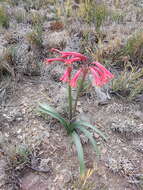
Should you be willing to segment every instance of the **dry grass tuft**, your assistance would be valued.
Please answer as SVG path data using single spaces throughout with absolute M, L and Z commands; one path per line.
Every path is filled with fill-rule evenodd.
M 90 23 L 95 23 L 97 31 L 98 30 L 99 30 L 101 26 L 107 18 L 109 15 L 109 11 L 107 7 L 103 4 L 102 3 L 98 4 L 95 1 L 91 0 L 84 0 L 80 2 L 79 8 L 77 13 L 79 17 L 82 17 L 85 22 Z
M 80 190 L 78 189 L 83 190 L 93 190 L 91 189 L 95 188 L 96 184 L 95 186 L 95 181 L 94 183 L 91 179 L 90 181 L 92 174 L 93 176 L 94 170 L 95 169 L 88 169 L 84 176 L 83 176 L 76 180 L 72 186 L 73 190 Z
M 14 78 L 15 78 L 15 74 L 14 70 L 16 63 L 16 49 L 13 45 L 12 47 L 7 48 L 3 50 L 3 54 L 0 60 L 0 66 L 1 80 L 2 80 L 5 75 L 8 75 L 13 77 Z
M 94 177 L 93 177 L 95 173 L 95 172 L 97 169 L 95 167 L 98 167 L 96 166 L 93 167 L 95 168 L 91 168 L 93 169 L 88 169 L 84 175 L 84 176 L 78 178 L 74 180 L 71 186 L 70 185 L 70 189 L 77 190 L 88 190 L 99 189 L 103 189 L 101 190 L 107 189 L 106 185 L 105 184 L 101 184 L 99 188 L 99 185 L 97 180 L 96 182 Z
M 7 29 L 9 26 L 9 20 L 10 20 L 6 9 L 5 8 L 5 7 L 0 5 L 0 27 L 3 27 Z
M 25 9 L 20 8 L 15 10 L 14 9 L 13 15 L 17 22 L 18 23 L 22 23 L 26 21 L 26 13 Z
M 23 0 L 23 2 L 25 6 L 25 7 L 27 10 L 32 9 L 40 10 L 38 9 L 42 8 L 46 8 L 50 5 L 48 4 L 54 4 L 55 0 Z
M 41 15 L 38 11 L 34 10 L 32 10 L 29 15 L 28 21 L 29 19 L 29 21 L 33 26 L 38 25 L 39 25 L 44 22 L 45 18 L 46 20 L 46 15 Z
M 16 63 L 16 50 L 15 46 L 11 46 L 11 47 L 6 48 L 3 53 L 3 60 L 9 64 L 14 66 Z
M 81 51 L 89 55 L 95 60 L 102 62 L 105 60 L 111 60 L 113 54 L 119 50 L 121 46 L 121 40 L 120 38 L 116 38 L 108 41 L 108 43 L 106 43 L 106 36 L 105 34 L 101 32 L 100 34 L 94 31 L 85 31 L 87 32 L 84 32 L 82 39 L 83 38 L 81 45 Z M 114 64 L 113 62 L 112 65 Z M 105 39 L 105 43 L 104 41 Z
M 38 26 L 34 27 L 33 31 L 29 32 L 26 37 L 28 42 L 30 42 L 28 43 L 34 47 L 36 47 L 41 48 L 42 46 L 43 41 L 42 38 L 42 26 L 40 25 L 36 25 Z
M 5 31 L 4 38 L 7 42 L 7 44 L 16 44 L 18 42 L 18 38 L 14 33 L 7 31 L 6 33 Z
M 143 69 L 139 69 L 136 67 L 132 67 L 131 65 L 127 65 L 123 71 L 116 77 L 115 78 L 112 82 L 112 89 L 114 93 L 122 97 L 126 97 L 130 101 L 136 98 L 143 90 L 143 79 L 142 81 L 143 73 Z
M 124 49 L 123 50 L 123 54 L 128 55 L 129 55 L 133 63 L 137 64 L 139 63 L 143 63 L 143 31 L 139 31 L 141 32 L 138 32 L 130 38 L 128 40 Z
M 133 66 L 137 66 L 141 67 L 141 66 L 143 63 L 143 31 L 141 30 L 132 35 L 127 41 L 123 47 L 120 42 L 119 46 L 120 47 L 114 50 L 116 51 L 112 51 L 112 53 L 110 55 L 112 61 L 112 65 L 114 65 L 118 67 L 118 68 L 122 68 L 129 63 L 133 64 L 131 65 Z
M 14 69 L 7 63 L 1 60 L 0 61 L 0 81 L 2 81 L 5 76 L 10 75 L 8 76 L 13 76 L 14 77 L 15 76 L 14 71 Z

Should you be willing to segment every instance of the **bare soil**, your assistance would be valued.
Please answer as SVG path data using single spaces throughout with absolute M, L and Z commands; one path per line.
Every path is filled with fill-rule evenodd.
M 52 102 L 52 97 L 49 97 L 46 87 L 50 89 L 51 87 L 48 83 L 48 81 L 41 82 L 41 79 L 29 79 L 29 78 L 19 84 L 14 94 L 10 99 L 10 103 L 4 108 L 1 116 L 3 120 L 1 127 L 1 138 L 4 140 L 1 142 L 3 146 L 1 150 L 1 161 L 2 167 L 1 174 L 6 180 L 11 181 L 12 184 L 7 187 L 7 185 L 2 186 L 3 189 L 11 189 L 11 185 L 16 189 L 15 185 L 17 184 L 19 189 L 29 190 L 36 189 L 72 189 L 72 186 L 78 177 L 78 164 L 75 147 L 71 143 L 71 139 L 66 134 L 63 128 L 54 120 L 48 118 L 44 119 L 36 113 L 36 109 L 38 102 Z M 95 96 L 94 100 L 89 100 L 87 96 L 83 96 L 79 104 L 79 111 L 80 117 L 89 120 L 108 136 L 108 143 L 103 142 L 97 134 L 94 134 L 100 148 L 101 154 L 101 158 L 98 160 L 92 149 L 84 137 L 82 137 L 85 150 L 85 160 L 87 168 L 93 168 L 93 164 L 95 168 L 94 173 L 90 180 L 95 182 L 93 189 L 109 189 L 118 190 L 127 189 L 131 190 L 142 189 L 143 155 L 143 129 L 142 118 L 139 114 L 143 113 L 139 105 L 135 104 L 130 104 L 124 103 L 118 100 L 111 100 L 107 105 L 99 106 Z M 6 167 L 5 160 L 8 154 L 14 163 L 15 155 L 14 150 L 14 146 L 28 146 L 32 153 L 30 164 L 28 163 L 16 166 L 12 168 Z M 7 169 L 7 175 L 4 171 L 5 166 Z M 12 173 L 17 176 L 8 175 Z M 63 87 L 59 86 L 59 90 Z

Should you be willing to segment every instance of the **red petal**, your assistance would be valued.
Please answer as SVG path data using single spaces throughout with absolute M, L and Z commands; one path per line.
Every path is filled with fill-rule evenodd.
M 75 87 L 77 86 L 77 81 L 82 71 L 82 69 L 78 70 L 77 72 L 71 80 L 70 82 L 70 86 Z
M 65 61 L 65 60 L 61 58 L 53 58 L 49 59 L 45 59 L 44 62 L 45 63 L 50 63 L 56 61 L 66 62 Z
M 76 58 L 67 59 L 65 60 L 65 64 L 71 64 L 76 61 L 81 61 L 81 58 L 76 57 Z
M 69 82 L 69 78 L 72 70 L 72 67 L 68 67 L 63 75 L 60 79 L 61 81 L 65 82 Z
M 103 84 L 103 80 L 102 82 L 101 78 L 97 72 L 91 67 L 90 68 L 90 69 L 94 78 L 94 83 L 98 86 L 102 86 Z
M 51 52 L 54 52 L 61 53 L 61 51 L 57 49 L 53 48 L 52 47 Z
M 94 64 L 102 71 L 108 76 L 108 78 L 112 79 L 113 77 L 114 79 L 114 75 L 102 65 L 98 62 L 93 62 L 93 64 Z
M 82 59 L 80 60 L 87 60 L 87 57 L 81 54 L 82 53 L 72 52 L 62 52 L 61 51 L 62 55 L 61 57 L 65 58 L 69 56 L 78 57 Z

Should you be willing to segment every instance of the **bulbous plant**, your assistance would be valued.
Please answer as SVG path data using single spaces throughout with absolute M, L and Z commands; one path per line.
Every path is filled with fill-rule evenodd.
M 78 121 L 74 118 L 76 118 L 76 113 L 77 103 L 85 81 L 86 80 L 86 76 L 91 72 L 91 73 L 93 77 L 93 85 L 101 86 L 105 84 L 111 79 L 114 77 L 105 67 L 98 62 L 94 62 L 90 63 L 88 57 L 87 57 L 82 54 L 75 52 L 66 52 L 60 51 L 56 49 L 52 49 L 51 51 L 60 54 L 60 57 L 57 58 L 45 59 L 45 64 L 50 64 L 55 62 L 59 62 L 64 63 L 64 64 L 66 68 L 65 72 L 61 78 L 59 79 L 62 81 L 67 83 L 68 87 L 68 98 L 69 112 L 69 116 L 68 120 L 62 117 L 55 109 L 50 106 L 46 104 L 39 104 L 39 111 L 43 113 L 47 114 L 58 120 L 65 128 L 67 132 L 67 134 L 71 136 L 76 146 L 79 161 L 80 165 L 80 174 L 83 175 L 85 171 L 84 157 L 83 150 L 83 149 L 78 132 L 81 131 L 89 140 L 97 154 L 99 154 L 99 152 L 97 146 L 96 141 L 91 134 L 88 129 L 92 129 L 93 130 L 98 134 L 105 140 L 106 140 L 106 138 L 104 134 L 98 129 L 90 124 L 84 121 Z M 76 62 L 80 63 L 79 65 L 79 69 L 73 77 L 72 78 L 73 64 Z M 76 97 L 74 102 L 73 103 L 72 92 L 72 88 L 77 88 L 77 92 Z M 80 76 L 81 78 L 79 85 L 77 85 L 77 83 Z

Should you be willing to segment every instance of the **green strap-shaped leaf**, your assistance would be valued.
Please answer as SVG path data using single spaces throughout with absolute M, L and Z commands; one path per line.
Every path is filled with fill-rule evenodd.
M 53 113 L 65 124 L 68 124 L 66 120 L 53 108 L 50 106 L 46 104 L 39 104 L 39 107 L 45 110 L 46 111 Z
M 91 128 L 92 129 L 97 133 L 106 141 L 107 141 L 107 139 L 105 135 L 98 129 L 94 126 L 86 122 L 82 121 L 77 121 L 77 125 L 80 125 Z M 76 123 L 76 122 L 75 121 L 75 123 Z
M 54 108 L 49 105 L 45 103 L 39 103 L 39 107 L 43 107 L 42 108 L 51 112 L 57 113 L 58 115 L 58 113 Z
M 66 129 L 67 130 L 69 131 L 68 122 L 62 117 L 60 115 L 55 109 L 46 104 L 39 104 L 38 111 L 45 113 L 51 116 L 59 121 L 60 121 L 60 122 Z
M 42 112 L 51 116 L 56 119 L 60 121 L 60 123 L 64 125 L 64 124 L 61 119 L 57 114 L 46 110 L 41 108 L 38 108 L 38 111 Z
M 75 131 L 72 133 L 72 137 L 74 142 L 76 146 L 78 157 L 78 158 L 80 165 L 80 174 L 83 175 L 85 171 L 84 157 L 82 144 L 81 143 L 80 138 L 76 132 Z
M 77 121 L 75 122 L 71 122 L 69 125 L 71 130 L 73 130 L 78 126 L 81 124 Z
M 94 139 L 91 133 L 86 129 L 82 126 L 77 125 L 79 126 L 75 127 L 77 128 L 85 134 L 85 135 L 90 141 L 93 146 L 94 149 L 97 154 L 97 156 L 99 156 L 99 152 L 96 141 Z

